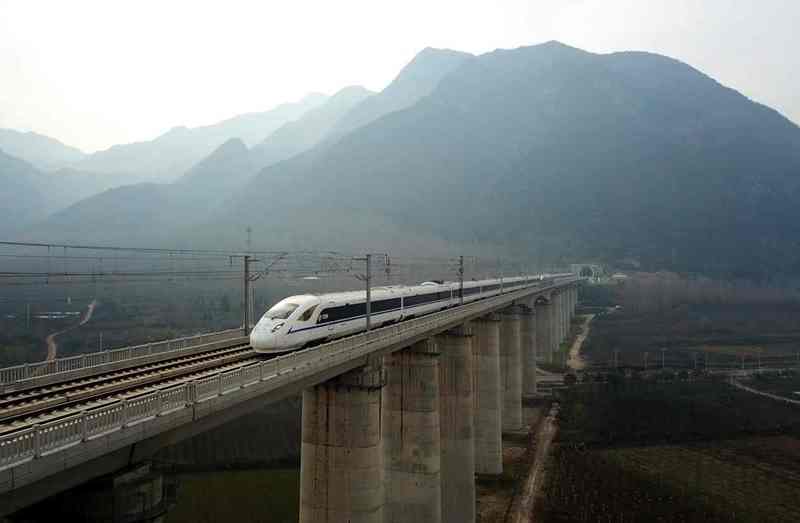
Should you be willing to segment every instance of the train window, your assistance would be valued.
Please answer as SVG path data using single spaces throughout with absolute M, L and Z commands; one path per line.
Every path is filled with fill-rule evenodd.
M 286 302 L 282 302 L 277 304 L 270 309 L 265 313 L 264 317 L 268 319 L 286 319 L 300 306 L 297 304 Z
M 411 296 L 404 298 L 404 306 L 409 307 L 437 301 L 443 298 L 440 298 L 440 293 L 432 293 L 428 294 L 423 294 Z M 447 293 L 447 294 L 449 298 L 449 293 Z
M 321 313 L 318 323 L 324 323 L 335 322 L 354 318 L 365 315 L 366 309 L 365 303 L 361 303 L 359 304 L 348 304 L 324 309 Z
M 400 298 L 389 299 L 379 300 L 371 303 L 371 312 L 375 313 L 389 311 L 395 309 L 399 309 L 401 304 Z
M 305 321 L 303 322 L 310 320 L 310 319 L 317 307 L 317 305 L 314 305 L 307 310 L 299 317 L 299 321 Z

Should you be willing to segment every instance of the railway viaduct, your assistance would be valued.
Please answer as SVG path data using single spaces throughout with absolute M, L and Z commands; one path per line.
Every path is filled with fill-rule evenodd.
M 538 284 L 268 360 L 256 359 L 240 330 L 116 350 L 0 370 L 0 516 L 5 516 L 93 478 L 115 474 L 121 477 L 163 447 L 219 425 L 273 401 L 302 393 L 302 424 L 300 522 L 314 522 L 446 522 L 463 523 L 475 519 L 475 475 L 502 473 L 502 433 L 523 429 L 523 398 L 537 395 L 536 362 L 552 360 L 574 314 L 580 278 L 563 277 L 545 284 Z M 36 417 L 35 401 L 12 404 L 12 399 L 84 380 L 103 383 L 103 377 L 115 372 L 140 377 L 116 386 L 115 394 L 102 401 L 69 407 Z M 121 480 L 117 496 L 127 521 L 135 520 L 135 511 L 127 498 L 144 496 L 141 480 L 128 488 Z M 12 424 L 3 404 L 29 413 Z M 182 375 L 169 365 L 200 365 L 195 372 Z M 156 369 L 137 375 L 140 369 Z

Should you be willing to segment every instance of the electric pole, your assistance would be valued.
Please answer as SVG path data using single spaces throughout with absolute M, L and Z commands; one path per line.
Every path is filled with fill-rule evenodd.
M 363 277 L 357 276 L 357 278 L 365 281 L 366 289 L 365 318 L 366 318 L 366 329 L 368 332 L 371 328 L 371 294 L 372 266 L 371 268 L 372 260 L 372 254 L 365 254 L 364 258 L 352 258 L 356 261 L 364 261 L 366 266 L 365 276 Z
M 497 262 L 499 275 L 500 285 L 500 291 L 502 294 L 503 290 L 503 266 L 501 260 L 498 258 Z
M 460 255 L 459 260 L 459 268 L 458 272 L 459 276 L 459 295 L 460 305 L 463 305 L 464 301 L 463 295 L 464 275 L 464 257 Z
M 661 350 L 662 354 L 662 371 L 665 370 L 665 353 L 667 349 L 666 348 L 662 348 Z
M 365 257 L 366 265 L 366 330 L 369 331 L 371 327 L 371 259 L 372 255 L 367 253 Z
M 249 335 L 250 329 L 250 306 L 251 302 L 250 297 L 250 283 L 251 279 L 250 274 L 250 264 L 258 260 L 252 258 L 248 253 L 243 256 L 244 269 L 243 286 L 243 298 L 242 302 L 243 308 L 243 330 L 245 335 Z
M 649 352 L 644 352 L 644 371 L 647 372 L 648 368 L 648 360 Z

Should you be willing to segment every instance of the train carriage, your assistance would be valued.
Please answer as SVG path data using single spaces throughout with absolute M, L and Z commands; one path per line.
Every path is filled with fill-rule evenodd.
M 366 291 L 350 291 L 316 295 L 312 294 L 293 296 L 283 299 L 268 310 L 257 323 L 250 335 L 251 346 L 259 353 L 281 353 L 321 343 L 366 330 Z M 371 327 L 376 328 L 407 319 L 423 316 L 461 304 L 460 283 L 453 282 L 429 281 L 418 285 L 377 287 L 371 289 L 370 314 Z M 467 303 L 519 289 L 527 286 L 538 285 L 543 278 L 536 276 L 497 279 L 463 281 L 463 302 Z

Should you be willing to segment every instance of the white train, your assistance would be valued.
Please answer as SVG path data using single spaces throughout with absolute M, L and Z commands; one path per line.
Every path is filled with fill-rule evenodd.
M 257 323 L 250 334 L 250 344 L 258 353 L 280 353 L 307 347 L 366 330 L 366 291 L 349 291 L 316 295 L 310 294 L 287 297 L 270 308 Z M 427 282 L 414 286 L 392 286 L 371 288 L 370 321 L 373 329 L 400 321 L 442 310 L 459 304 L 459 282 Z M 543 281 L 555 279 L 553 275 L 467 281 L 463 283 L 464 302 L 470 302 L 529 286 L 540 286 Z

